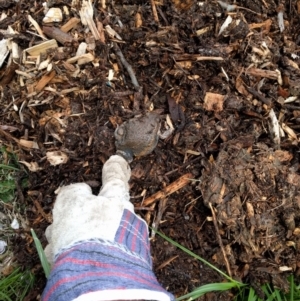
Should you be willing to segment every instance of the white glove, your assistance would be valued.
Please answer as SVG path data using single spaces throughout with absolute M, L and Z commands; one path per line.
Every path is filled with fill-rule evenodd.
M 45 254 L 51 266 L 54 262 L 55 256 L 65 249 L 77 242 L 88 240 L 92 238 L 96 239 L 99 238 L 113 241 L 121 219 L 124 208 L 134 212 L 133 206 L 129 201 L 129 189 L 128 182 L 130 178 L 131 171 L 128 162 L 120 156 L 114 155 L 104 164 L 102 174 L 102 187 L 98 196 L 93 195 L 90 187 L 84 183 L 79 183 L 70 185 L 60 188 L 53 210 L 53 223 L 46 230 L 46 237 L 49 243 L 45 249 Z

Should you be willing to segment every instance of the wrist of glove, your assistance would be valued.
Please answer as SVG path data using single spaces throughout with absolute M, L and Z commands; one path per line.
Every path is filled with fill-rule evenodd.
M 132 151 L 128 149 L 129 150 L 118 150 L 116 151 L 116 155 L 120 156 L 125 159 L 128 163 L 131 163 L 133 160 L 133 153 Z

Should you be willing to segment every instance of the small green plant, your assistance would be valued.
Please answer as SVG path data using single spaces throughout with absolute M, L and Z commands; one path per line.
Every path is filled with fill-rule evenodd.
M 20 267 L 14 269 L 12 273 L 4 276 L 2 273 L 6 266 L 9 266 L 14 256 L 12 252 L 11 247 L 9 244 L 10 238 L 14 233 L 10 230 L 5 228 L 5 224 L 9 219 L 5 216 L 14 216 L 15 212 L 20 212 L 20 204 L 16 198 L 16 181 L 17 175 L 20 171 L 16 155 L 10 152 L 5 147 L 1 146 L 0 151 L 0 210 L 5 217 L 2 222 L 3 222 L 1 234 L 1 239 L 8 243 L 8 247 L 5 253 L 1 255 L 0 284 L 0 300 L 7 301 L 23 301 L 27 293 L 32 289 L 34 282 L 34 276 L 29 270 L 25 270 Z M 26 187 L 26 178 L 21 184 L 22 187 Z M 8 203 L 12 202 L 8 207 L 3 203 Z M 6 260 L 10 258 L 11 260 Z
M 290 288 L 289 293 L 285 293 L 279 289 L 275 288 L 270 284 L 269 283 L 262 285 L 261 289 L 265 295 L 263 299 L 257 296 L 256 292 L 253 288 L 248 286 L 243 289 L 242 290 L 236 297 L 235 300 L 238 301 L 300 301 L 300 285 L 297 286 L 295 282 L 294 281 L 294 277 L 292 274 L 288 279 L 290 284 Z
M 31 233 L 34 240 L 35 245 L 40 259 L 40 261 L 42 265 L 46 278 L 48 278 L 50 274 L 51 268 L 50 269 L 50 265 L 48 262 L 42 246 L 40 242 L 40 241 L 36 235 L 35 231 L 32 229 L 31 228 Z
M 19 169 L 11 165 L 2 164 L 2 163 L 0 165 L 0 200 L 1 200 L 6 203 L 12 201 L 14 198 L 16 185 L 15 187 L 15 172 Z M 0 154 L 1 162 L 2 162 L 3 162 L 2 157 L 3 152 L 3 148 L 0 149 Z
M 7 301 L 23 301 L 26 295 L 33 286 L 34 282 L 34 278 L 33 274 L 29 271 L 28 270 L 22 271 L 18 268 L 17 268 L 9 275 L 4 277 L 4 276 L 0 278 L 0 300 Z
M 0 200 L 6 203 L 10 202 L 14 199 L 15 195 L 16 183 L 15 185 L 16 172 L 21 170 L 20 169 L 18 163 L 18 161 L 15 155 L 15 154 L 8 152 L 5 147 L 0 147 Z M 25 182 L 21 184 L 27 185 L 25 183 Z
M 176 299 L 178 301 L 187 299 L 189 301 L 194 300 L 205 294 L 209 292 L 218 291 L 224 291 L 237 288 L 238 292 L 235 298 L 236 301 L 300 301 L 300 285 L 297 286 L 294 281 L 294 277 L 292 274 L 289 278 L 290 288 L 289 293 L 286 294 L 277 288 L 273 288 L 270 284 L 264 284 L 261 288 L 265 296 L 263 299 L 259 298 L 254 289 L 248 285 L 237 281 L 228 276 L 228 275 L 210 263 L 186 248 L 171 239 L 165 235 L 151 228 L 153 230 L 164 239 L 196 259 L 202 262 L 211 268 L 216 271 L 225 278 L 228 282 L 217 283 L 207 284 L 200 287 L 191 292 Z

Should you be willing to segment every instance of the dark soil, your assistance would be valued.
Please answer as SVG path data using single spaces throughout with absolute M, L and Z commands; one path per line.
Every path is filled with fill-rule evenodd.
M 256 287 L 265 282 L 270 282 L 284 291 L 288 291 L 287 276 L 291 273 L 300 275 L 300 167 L 299 163 L 300 105 L 300 1 L 281 1 L 282 6 L 275 0 L 235 1 L 240 8 L 230 13 L 233 21 L 222 33 L 218 34 L 228 14 L 216 1 L 163 1 L 156 5 L 159 23 L 155 21 L 149 1 L 107 1 L 107 8 L 102 10 L 100 1 L 94 3 L 94 19 L 112 27 L 121 37 L 122 41 L 105 33 L 105 41 L 94 41 L 95 49 L 88 51 L 94 55 L 95 61 L 77 66 L 65 61 L 75 56 L 79 44 L 84 41 L 90 45 L 93 37 L 80 23 L 69 32 L 71 42 L 57 44 L 63 48 L 42 55 L 40 61 L 48 59 L 52 64 L 52 70 L 38 70 L 31 64 L 21 59 L 11 64 L 6 60 L 0 71 L 1 104 L 0 131 L 2 142 L 18 155 L 19 160 L 29 163 L 36 162 L 40 169 L 34 172 L 29 170 L 29 188 L 25 191 L 19 191 L 19 198 L 25 208 L 24 214 L 45 245 L 44 230 L 51 221 L 51 211 L 55 198 L 54 191 L 61 185 L 77 182 L 85 182 L 91 185 L 96 194 L 100 189 L 102 164 L 115 152 L 114 131 L 117 125 L 152 108 L 163 117 L 169 113 L 176 129 L 172 136 L 164 141 L 160 140 L 155 150 L 145 157 L 137 158 L 132 162 L 131 197 L 139 212 L 151 225 L 154 221 L 160 231 L 236 278 Z M 151 241 L 155 272 L 162 285 L 177 296 L 188 292 L 200 285 L 223 280 L 218 274 L 174 247 L 156 235 Z M 0 38 L 12 38 L 22 50 L 41 42 L 27 18 L 28 13 L 42 26 L 43 12 L 41 0 L 34 7 L 26 1 L 21 0 L 17 3 L 9 1 L 0 1 L 0 6 L 7 16 L 0 24 Z M 37 256 L 29 233 L 27 228 L 16 233 L 15 244 L 16 261 L 42 275 Z M 192 173 L 193 178 L 188 185 L 147 208 L 143 208 L 143 200 L 161 190 L 188 172 Z M 71 1 L 54 1 L 52 7 L 68 8 L 70 16 L 64 15 L 63 23 L 52 25 L 59 27 L 73 17 L 79 18 L 80 5 L 71 8 Z M 53 166 L 48 162 L 46 152 L 61 151 L 69 157 L 67 163 Z M 132 68 L 139 85 L 133 83 L 117 52 L 117 45 Z M 55 75 L 41 91 L 35 91 L 38 82 L 54 70 Z M 210 295 L 201 300 L 232 300 L 232 295 L 227 293 L 222 295 Z M 29 300 L 41 293 L 45 280 L 40 276 L 38 285 L 30 294 Z M 270 120 L 272 109 L 279 122 L 279 141 Z M 283 12 L 285 30 L 281 33 L 277 19 L 278 10 Z M 110 69 L 115 69 L 114 79 L 109 82 L 107 78 Z M 23 140 L 37 142 L 35 147 L 24 145 Z M 15 69 L 24 72 L 30 76 L 15 75 Z M 6 32 L 8 25 L 16 31 L 13 35 Z M 142 17 L 142 24 L 138 24 L 138 16 Z M 277 80 L 276 69 L 282 76 Z M 65 90 L 76 87 L 71 93 Z M 221 250 L 226 253 L 226 261 Z

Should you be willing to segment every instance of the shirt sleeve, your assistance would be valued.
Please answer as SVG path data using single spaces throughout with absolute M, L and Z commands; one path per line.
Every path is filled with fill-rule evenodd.
M 175 300 L 173 295 L 167 292 L 158 282 L 152 270 L 152 263 L 150 253 L 150 247 L 147 223 L 130 210 L 125 208 L 114 240 L 96 239 L 91 239 L 87 241 L 80 241 L 61 251 L 56 258 L 55 263 L 42 296 L 42 301 L 83 301 L 124 300 L 141 299 L 146 300 L 169 301 Z

